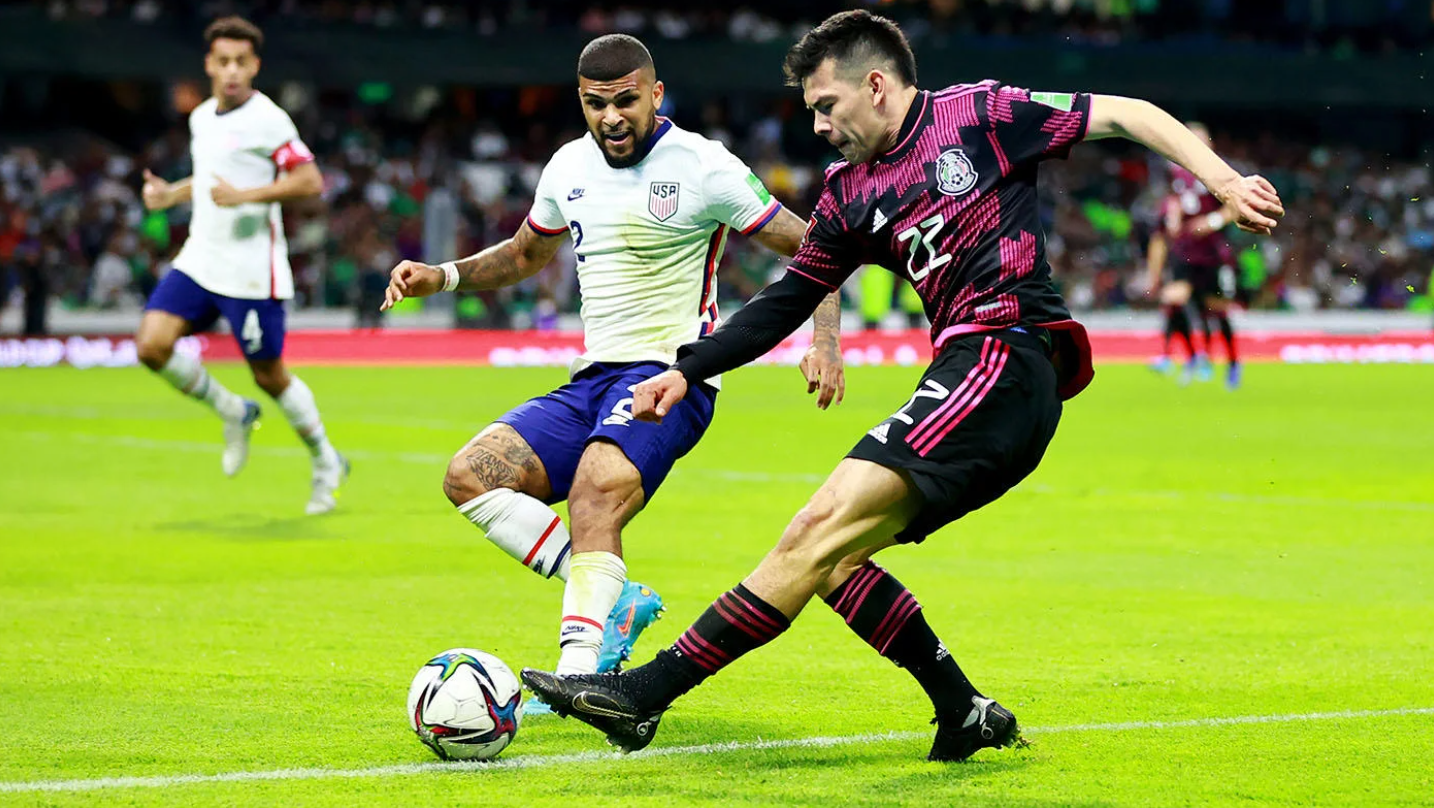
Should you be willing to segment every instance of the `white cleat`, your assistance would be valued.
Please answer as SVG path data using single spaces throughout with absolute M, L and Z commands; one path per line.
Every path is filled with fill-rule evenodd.
M 256 402 L 245 399 L 244 404 L 244 414 L 239 420 L 225 420 L 223 430 L 224 448 L 222 456 L 222 467 L 225 475 L 231 477 L 236 475 L 244 468 L 248 457 L 251 434 L 257 426 L 262 411 Z
M 335 461 L 321 466 L 316 465 L 313 476 L 311 497 L 304 510 L 307 515 L 320 515 L 333 511 L 336 506 L 339 487 L 346 480 L 350 470 L 350 464 L 343 456 L 335 453 Z

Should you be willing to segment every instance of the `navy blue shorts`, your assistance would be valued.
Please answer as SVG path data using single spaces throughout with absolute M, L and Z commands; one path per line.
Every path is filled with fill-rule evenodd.
M 532 448 L 544 465 L 552 490 L 549 505 L 567 499 L 583 450 L 593 440 L 607 440 L 617 445 L 640 472 L 645 501 L 649 502 L 676 462 L 696 445 L 713 418 L 716 391 L 704 384 L 690 386 L 687 396 L 666 415 L 661 424 L 638 421 L 631 416 L 632 387 L 668 369 L 658 361 L 616 364 L 597 363 L 582 371 L 569 383 L 548 394 L 527 401 L 496 420 L 514 428 Z
M 233 335 L 247 360 L 275 359 L 281 357 L 285 335 L 285 310 L 283 301 L 272 299 L 245 299 L 223 296 L 205 289 L 179 269 L 171 269 L 161 280 L 147 302 L 146 309 L 166 312 L 180 317 L 189 322 L 194 332 L 206 331 L 214 325 L 221 316 L 227 320 Z

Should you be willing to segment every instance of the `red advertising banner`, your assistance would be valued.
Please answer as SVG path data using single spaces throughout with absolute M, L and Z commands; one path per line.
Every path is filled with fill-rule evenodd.
M 289 332 L 285 341 L 285 359 L 293 364 L 371 365 L 457 364 L 507 366 L 564 366 L 582 351 L 582 334 L 573 332 L 391 329 L 376 331 L 348 330 L 310 330 Z M 1366 334 L 1331 334 L 1319 332 L 1245 332 L 1240 334 L 1242 359 L 1294 363 L 1434 363 L 1434 333 L 1399 330 Z M 44 367 L 66 364 L 78 367 L 122 367 L 136 364 L 134 344 L 129 336 L 75 336 L 39 338 L 0 338 L 0 367 Z M 852 332 L 842 335 L 844 352 L 848 365 L 888 364 L 923 365 L 930 357 L 929 335 L 925 330 Z M 1145 331 L 1092 331 L 1091 340 L 1097 362 L 1130 362 L 1147 360 L 1159 351 L 1160 335 Z M 178 348 L 211 361 L 236 361 L 242 358 L 237 345 L 228 335 L 212 334 L 184 338 Z M 759 362 L 795 365 L 808 345 L 808 336 L 793 336 Z

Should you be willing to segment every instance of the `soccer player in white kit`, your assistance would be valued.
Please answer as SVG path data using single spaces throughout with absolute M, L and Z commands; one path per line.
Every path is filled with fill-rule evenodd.
M 183 393 L 210 406 L 224 422 L 223 471 L 233 477 L 246 463 L 250 435 L 260 415 L 260 405 L 225 388 L 195 358 L 174 352 L 176 342 L 182 335 L 207 329 L 223 316 L 228 322 L 259 387 L 273 397 L 311 453 L 313 466 L 311 497 L 305 511 L 311 515 L 333 510 L 336 492 L 349 466 L 329 442 L 312 393 L 306 384 L 287 370 L 281 358 L 285 331 L 284 301 L 293 297 L 293 284 L 279 202 L 318 195 L 324 184 L 313 157 L 285 111 L 251 85 L 260 65 L 261 30 L 242 18 L 226 17 L 211 23 L 204 35 L 209 49 L 204 63 L 214 94 L 190 114 L 193 176 L 170 184 L 146 170 L 142 197 L 148 209 L 161 210 L 186 201 L 192 204 L 190 232 L 172 267 L 150 297 L 136 339 L 139 360 Z
M 796 253 L 807 225 L 775 200 L 748 167 L 720 145 L 656 115 L 665 91 L 646 48 L 630 35 L 606 35 L 590 42 L 578 60 L 578 91 L 590 133 L 561 147 L 544 168 L 529 217 L 512 238 L 467 258 L 435 266 L 404 261 L 393 270 L 385 308 L 403 298 L 459 289 L 491 289 L 514 283 L 541 270 L 569 236 L 576 256 L 586 350 L 571 366 L 571 383 L 505 413 L 454 455 L 444 481 L 445 493 L 462 514 L 508 554 L 541 575 L 565 580 L 558 669 L 582 673 L 611 669 L 629 654 L 637 635 L 661 610 L 661 599 L 647 587 L 627 581 L 620 530 L 648 502 L 677 459 L 694 447 L 711 420 L 718 388 L 715 378 L 660 425 L 632 420 L 630 386 L 673 363 L 678 346 L 711 331 L 718 324 L 716 272 L 729 230 L 737 230 L 785 257 Z M 819 407 L 839 401 L 845 387 L 838 343 L 840 301 L 834 293 L 817 312 L 814 343 L 801 364 L 810 392 L 820 390 Z M 571 535 L 549 505 L 568 499 Z

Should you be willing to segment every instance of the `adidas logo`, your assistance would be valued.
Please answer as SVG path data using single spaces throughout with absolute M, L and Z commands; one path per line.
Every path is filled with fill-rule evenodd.
M 889 421 L 882 423 L 870 430 L 867 434 L 871 436 L 883 444 L 888 443 L 888 433 L 891 425 Z
M 888 218 L 885 213 L 878 209 L 873 216 L 873 221 L 871 229 L 871 233 L 876 233 L 888 222 Z
M 949 657 L 951 655 L 943 642 L 938 641 L 938 648 L 935 657 L 935 661 L 940 661 Z

